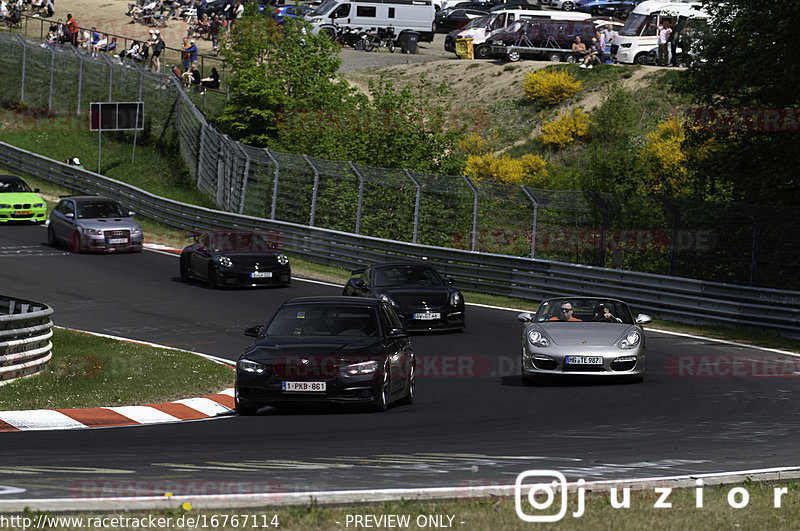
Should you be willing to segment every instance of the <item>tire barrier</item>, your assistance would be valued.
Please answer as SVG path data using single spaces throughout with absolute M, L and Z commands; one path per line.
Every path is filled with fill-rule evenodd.
M 51 341 L 53 324 L 50 318 L 54 310 L 45 304 L 26 300 L 0 296 L 0 385 L 16 379 L 43 371 L 52 357 L 52 345 Z

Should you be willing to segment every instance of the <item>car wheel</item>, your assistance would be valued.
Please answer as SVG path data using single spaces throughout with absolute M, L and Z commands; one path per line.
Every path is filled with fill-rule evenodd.
M 566 11 L 570 11 L 574 10 L 575 6 L 573 2 L 564 2 L 562 5 L 562 9 Z
M 388 367 L 384 369 L 382 382 L 374 403 L 373 410 L 376 412 L 384 412 L 388 409 L 390 386 L 389 368 Z
M 634 63 L 640 65 L 647 65 L 648 61 L 647 54 L 643 53 L 641 53 L 635 57 Z
M 207 279 L 209 286 L 213 289 L 217 289 L 219 286 L 219 273 L 215 265 L 211 264 L 208 267 L 208 275 Z
M 548 56 L 548 60 L 551 62 L 556 63 L 561 62 L 562 59 L 561 54 L 555 53 L 553 53 Z
M 508 53 L 508 60 L 511 62 L 517 62 L 519 61 L 521 57 L 519 52 L 518 52 L 513 51 Z
M 54 229 L 50 226 L 49 226 L 47 231 L 48 241 L 48 245 L 52 247 L 57 247 L 58 243 L 57 238 L 56 238 Z
M 575 55 L 570 54 L 566 56 L 566 62 L 570 64 L 575 64 L 577 61 L 577 59 Z
M 481 59 L 489 59 L 491 54 L 491 50 L 489 46 L 484 44 L 477 46 L 474 50 L 474 57 Z
M 335 41 L 336 39 L 336 33 L 334 29 L 329 27 L 322 27 L 320 31 L 324 33 L 327 37 L 328 36 L 331 41 Z
M 69 238 L 67 245 L 69 250 L 76 253 L 81 252 L 80 234 L 77 230 L 73 231 Z
M 188 258 L 181 256 L 179 261 L 180 263 L 180 277 L 183 282 L 189 282 L 191 278 L 190 270 L 188 262 Z
M 408 378 L 406 395 L 403 400 L 403 404 L 413 404 L 415 396 L 415 366 L 412 364 L 409 370 L 409 376 Z

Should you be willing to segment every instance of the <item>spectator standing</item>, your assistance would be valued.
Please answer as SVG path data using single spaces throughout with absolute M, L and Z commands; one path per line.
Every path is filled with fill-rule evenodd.
M 189 44 L 188 39 L 184 38 L 183 43 L 183 48 L 181 52 L 181 58 L 182 68 L 184 72 L 189 70 L 190 63 L 190 59 L 191 55 L 189 51 Z
M 66 30 L 68 39 L 72 44 L 73 46 L 77 46 L 80 32 L 78 25 L 78 21 L 74 18 L 72 14 L 67 14 Z
M 45 17 L 48 18 L 52 18 L 55 12 L 54 4 L 53 0 L 46 0 L 45 6 L 44 7 Z
M 190 39 L 188 44 L 190 45 L 185 49 L 188 54 L 189 66 L 194 65 L 196 66 L 198 58 L 198 49 L 195 43 L 195 39 Z
M 668 49 L 670 37 L 672 32 L 670 21 L 669 19 L 662 19 L 662 23 L 657 27 L 658 47 L 658 62 L 659 66 L 666 66 L 669 61 L 669 49 Z
M 605 52 L 607 44 L 604 32 L 597 32 L 597 38 L 598 57 L 600 65 L 605 63 Z
M 156 29 L 154 32 L 155 36 L 155 41 L 152 45 L 153 50 L 151 60 L 151 70 L 157 73 L 161 72 L 160 71 L 160 57 L 165 47 L 165 43 L 162 38 L 160 34 L 160 30 Z
M 208 35 L 212 42 L 213 49 L 216 54 L 218 50 L 218 39 L 219 31 L 222 25 L 222 23 L 218 15 L 214 14 L 209 24 Z
M 678 18 L 674 26 L 671 28 L 672 30 L 669 41 L 670 43 L 671 52 L 670 65 L 675 67 L 679 65 L 678 56 L 677 52 L 678 44 L 683 27 L 682 23 L 680 18 Z

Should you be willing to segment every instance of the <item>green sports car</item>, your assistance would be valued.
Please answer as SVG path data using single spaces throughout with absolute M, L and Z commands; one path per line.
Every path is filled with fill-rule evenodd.
M 47 210 L 45 201 L 36 193 L 39 189 L 33 189 L 19 177 L 8 175 L 0 175 L 0 224 L 15 221 L 29 221 L 35 223 L 43 223 L 47 218 Z

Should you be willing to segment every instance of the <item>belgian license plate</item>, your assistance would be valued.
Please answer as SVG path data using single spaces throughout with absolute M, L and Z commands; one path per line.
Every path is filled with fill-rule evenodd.
M 107 243 L 114 244 L 126 244 L 128 243 L 128 239 L 126 238 L 110 238 Z
M 418 320 L 434 320 L 442 318 L 440 312 L 426 312 L 424 313 L 416 313 L 413 315 L 413 319 Z
M 603 365 L 603 356 L 566 356 L 566 364 L 573 365 Z
M 326 392 L 326 382 L 300 382 L 282 381 L 282 390 L 286 392 Z
M 264 271 L 257 271 L 250 274 L 251 278 L 268 278 L 272 277 L 272 272 Z
M 14 212 L 14 215 L 19 216 L 33 215 L 31 210 L 20 210 Z

